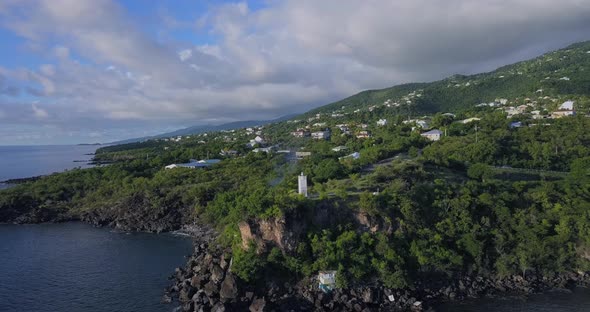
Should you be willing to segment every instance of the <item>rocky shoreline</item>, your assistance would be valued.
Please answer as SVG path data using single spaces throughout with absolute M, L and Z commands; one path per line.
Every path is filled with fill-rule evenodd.
M 213 242 L 213 236 L 209 235 L 195 240 L 194 253 L 190 256 L 184 268 L 177 268 L 172 276 L 172 285 L 166 289 L 162 301 L 166 303 L 177 301 L 183 311 L 250 311 L 254 312 L 269 311 L 355 311 L 359 312 L 376 311 L 412 311 L 433 310 L 438 304 L 486 296 L 521 295 L 525 296 L 554 289 L 571 288 L 577 286 L 590 286 L 590 272 L 572 272 L 546 276 L 531 274 L 525 276 L 515 275 L 500 279 L 477 276 L 467 276 L 454 280 L 418 281 L 413 289 L 390 289 L 380 286 L 369 286 L 346 289 L 337 289 L 328 294 L 319 291 L 315 280 L 307 278 L 294 283 L 282 283 L 269 278 L 262 284 L 252 285 L 244 282 L 231 272 L 231 251 L 217 247 Z

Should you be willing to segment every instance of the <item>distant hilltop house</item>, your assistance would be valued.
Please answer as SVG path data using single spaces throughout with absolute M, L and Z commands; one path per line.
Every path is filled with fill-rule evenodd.
M 344 151 L 348 149 L 346 146 L 339 146 L 331 149 L 333 150 L 331 151 L 338 152 Z
M 311 133 L 311 137 L 314 139 L 319 140 L 327 140 L 330 138 L 331 134 L 329 130 L 324 130 L 326 131 L 319 131 Z
M 221 150 L 220 153 L 221 156 L 234 156 L 238 155 L 238 152 L 235 150 Z
M 309 152 L 305 152 L 302 151 L 294 153 L 296 154 L 296 159 L 300 160 L 306 157 L 312 156 L 310 155 L 313 153 Z
M 387 124 L 387 120 L 385 119 L 379 119 L 377 122 L 377 126 L 386 126 Z
M 406 124 L 408 124 L 415 123 L 417 127 L 419 127 L 423 129 L 427 129 L 430 128 L 430 125 L 428 121 L 420 119 L 413 119 L 409 120 L 406 120 L 401 123 Z
M 299 128 L 295 131 L 291 132 L 291 134 L 292 136 L 301 138 L 305 137 L 309 137 L 311 134 L 312 133 L 308 130 L 303 128 Z
M 534 110 L 530 112 L 532 116 L 533 119 L 542 119 L 543 117 L 540 110 Z
M 269 146 L 271 147 L 256 148 L 252 150 L 252 152 L 257 153 L 261 152 L 266 153 L 270 153 L 276 150 L 276 146 Z
M 344 134 L 350 134 L 350 130 L 347 124 L 339 124 L 341 125 L 336 125 L 337 128 L 341 130 L 340 131 Z
M 260 136 L 256 136 L 253 140 L 252 138 L 247 145 L 249 147 L 254 147 L 256 145 L 261 145 L 265 144 L 265 140 Z
M 172 164 L 164 167 L 166 168 L 164 169 L 185 168 L 189 168 L 193 169 L 200 168 L 206 168 L 211 166 L 211 165 L 219 163 L 221 160 L 217 159 L 199 160 L 192 159 L 187 163 L 176 164 Z
M 362 139 L 369 138 L 371 137 L 371 133 L 369 131 L 363 130 L 365 131 L 360 131 L 356 136 L 357 138 Z
M 551 113 L 551 117 L 554 118 L 560 118 L 566 116 L 571 116 L 575 115 L 574 102 L 572 101 L 567 101 L 560 105 L 560 106 L 557 110 Z
M 442 136 L 443 132 L 437 129 L 435 129 L 421 134 L 421 136 L 426 138 L 431 141 L 436 141 L 440 140 L 441 136 Z
M 339 160 L 346 159 L 355 159 L 355 160 L 360 158 L 360 154 L 359 152 L 355 152 L 351 154 L 346 156 L 340 157 L 339 156 Z
M 470 123 L 472 122 L 481 120 L 482 119 L 475 117 L 471 117 L 473 118 L 470 118 L 459 121 L 460 122 L 464 124 Z

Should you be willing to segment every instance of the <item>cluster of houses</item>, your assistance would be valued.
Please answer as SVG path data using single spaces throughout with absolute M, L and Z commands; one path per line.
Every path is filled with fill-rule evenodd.
M 511 118 L 518 115 L 529 115 L 533 119 L 539 119 L 552 118 L 550 119 L 560 118 L 566 116 L 572 116 L 576 114 L 574 107 L 574 101 L 568 100 L 561 104 L 558 109 L 552 112 L 548 115 L 543 115 L 541 109 L 544 109 L 537 100 L 533 100 L 529 98 L 524 98 L 524 104 L 516 106 L 507 106 L 510 102 L 506 99 L 496 99 L 494 102 L 477 104 L 476 107 L 488 106 L 489 107 L 496 107 L 507 114 L 507 118 Z M 544 97 L 540 97 L 539 100 L 554 102 L 558 100 L 546 96 Z M 540 89 L 535 92 L 539 94 L 543 92 L 543 89 Z

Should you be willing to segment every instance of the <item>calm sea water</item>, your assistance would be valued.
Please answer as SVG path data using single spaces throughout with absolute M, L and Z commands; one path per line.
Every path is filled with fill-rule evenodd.
M 94 153 L 99 146 L 87 145 L 50 145 L 46 146 L 0 146 L 0 182 L 9 179 L 30 177 L 49 174 L 66 170 L 78 167 L 84 168 L 91 167 L 87 163 L 93 156 L 84 154 Z M 84 162 L 73 162 L 79 160 Z
M 117 233 L 80 223 L 67 223 L 63 224 L 19 225 L 0 225 L 0 311 L 6 312 L 13 311 L 79 311 L 83 312 L 106 311 L 172 311 L 174 306 L 159 303 L 165 287 L 169 285 L 167 278 L 177 266 L 182 266 L 185 261 L 184 256 L 191 253 L 191 240 L 169 234 Z
M 489 311 L 496 312 L 532 312 L 536 311 L 543 312 L 583 312 L 590 311 L 590 289 L 584 288 L 577 288 L 572 291 L 557 290 L 525 297 L 513 297 L 485 298 L 466 301 L 461 303 L 445 304 L 437 308 L 436 311 L 461 312 L 485 312 Z

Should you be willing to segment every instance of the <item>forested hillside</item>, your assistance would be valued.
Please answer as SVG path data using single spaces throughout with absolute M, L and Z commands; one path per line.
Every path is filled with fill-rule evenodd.
M 307 115 L 312 115 L 318 113 L 329 113 L 340 110 L 345 105 L 345 111 L 350 112 L 373 105 L 379 105 L 389 101 L 397 104 L 405 111 L 409 110 L 418 113 L 429 113 L 464 110 L 472 107 L 477 104 L 491 102 L 499 98 L 522 98 L 538 95 L 538 90 L 547 95 L 590 95 L 590 78 L 588 74 L 590 67 L 590 41 L 575 44 L 563 49 L 545 54 L 537 58 L 502 67 L 492 72 L 466 76 L 462 75 L 456 75 L 443 80 L 427 83 L 417 83 L 405 84 L 384 89 L 365 91 L 337 102 L 310 111 Z

